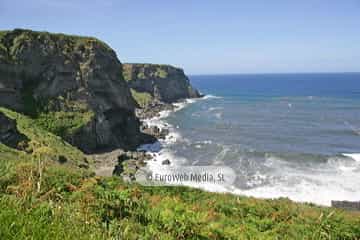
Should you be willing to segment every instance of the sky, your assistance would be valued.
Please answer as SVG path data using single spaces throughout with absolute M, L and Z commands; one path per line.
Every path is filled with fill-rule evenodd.
M 360 0 L 229 0 L 69 0 L 0 0 L 0 29 L 26 28 L 36 30 L 91 36 L 95 36 L 109 44 L 116 52 L 121 62 L 139 62 L 169 64 L 181 67 L 189 74 L 274 73 L 305 72 L 360 72 Z

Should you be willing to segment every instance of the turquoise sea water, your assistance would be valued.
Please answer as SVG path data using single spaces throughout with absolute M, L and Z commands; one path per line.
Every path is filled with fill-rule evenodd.
M 346 74 L 276 74 L 190 76 L 191 83 L 209 97 L 193 102 L 182 109 L 170 115 L 164 120 L 171 125 L 176 133 L 176 141 L 169 144 L 164 144 L 164 153 L 175 162 L 185 165 L 226 165 L 235 170 L 237 177 L 235 182 L 228 190 L 238 194 L 269 198 L 280 197 L 288 197 L 294 200 L 329 205 L 331 200 L 360 200 L 360 155 L 356 155 L 360 150 L 360 73 L 348 73 Z

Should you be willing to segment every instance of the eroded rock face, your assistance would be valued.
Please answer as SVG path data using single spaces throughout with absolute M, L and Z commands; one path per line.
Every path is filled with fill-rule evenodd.
M 17 130 L 16 121 L 7 117 L 6 115 L 1 112 L 0 113 L 0 142 L 12 148 L 16 148 L 20 150 L 24 150 L 20 148 L 22 148 L 26 147 L 28 140 L 26 137 Z M 22 146 L 20 146 L 21 141 L 22 142 Z
M 196 98 L 201 96 L 199 92 L 194 88 L 192 87 L 188 78 L 184 73 L 182 69 L 174 67 L 169 65 L 147 64 L 123 64 L 124 79 L 128 82 L 129 86 L 139 92 L 145 92 L 149 93 L 156 99 L 163 102 L 170 103 L 175 102 L 181 99 L 190 98 Z
M 0 33 L 0 105 L 19 111 L 28 112 L 34 108 L 38 101 L 53 101 L 56 107 L 55 111 L 73 111 L 65 105 L 69 101 L 83 106 L 95 114 L 90 121 L 66 140 L 75 145 L 86 152 L 93 152 L 99 149 L 120 147 L 125 148 L 133 148 L 142 141 L 139 129 L 139 122 L 134 114 L 134 110 L 137 105 L 133 99 L 127 84 L 123 79 L 121 64 L 113 50 L 104 43 L 94 38 L 71 36 L 60 34 L 52 34 L 27 30 L 16 30 Z

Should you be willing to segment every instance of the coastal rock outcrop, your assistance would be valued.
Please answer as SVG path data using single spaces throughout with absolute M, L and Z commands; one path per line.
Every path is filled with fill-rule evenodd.
M 42 119 L 41 123 L 47 128 L 54 131 L 72 144 L 88 153 L 104 149 L 115 148 L 119 147 L 133 149 L 145 139 L 139 129 L 139 121 L 136 117 L 134 111 L 137 105 L 132 96 L 129 88 L 122 75 L 122 66 L 115 53 L 108 45 L 94 38 L 55 34 L 19 29 L 0 32 L 0 105 L 18 111 L 23 112 L 33 117 Z
M 124 77 L 132 89 L 139 93 L 148 93 L 156 100 L 167 103 L 172 103 L 181 99 L 202 97 L 201 95 L 196 89 L 192 87 L 188 78 L 182 69 L 168 65 L 150 64 L 133 64 L 127 63 L 122 65 Z
M 26 147 L 28 141 L 27 137 L 19 132 L 16 125 L 16 121 L 7 117 L 6 115 L 1 112 L 0 113 L 0 142 L 9 147 L 14 148 L 21 150 Z

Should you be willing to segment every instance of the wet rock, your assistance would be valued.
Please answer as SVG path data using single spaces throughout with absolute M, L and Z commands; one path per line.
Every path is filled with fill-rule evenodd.
M 169 159 L 165 159 L 167 160 L 162 161 L 162 165 L 170 165 L 170 160 Z
M 151 159 L 153 157 L 150 155 L 143 151 L 127 151 L 129 152 L 125 152 L 118 156 L 118 162 L 113 172 L 113 175 L 120 176 L 126 181 L 131 181 L 135 180 L 135 175 L 138 170 L 146 165 L 146 161 Z
M 158 139 L 165 139 L 168 134 L 169 134 L 169 130 L 166 128 L 160 128 L 157 126 L 144 126 L 142 130 L 142 132 L 153 136 Z
M 160 112 L 167 111 L 173 111 L 175 108 L 173 104 L 165 103 L 159 101 L 155 101 L 143 108 L 139 109 L 136 110 L 136 114 L 138 118 L 143 119 L 149 119 L 160 116 Z

